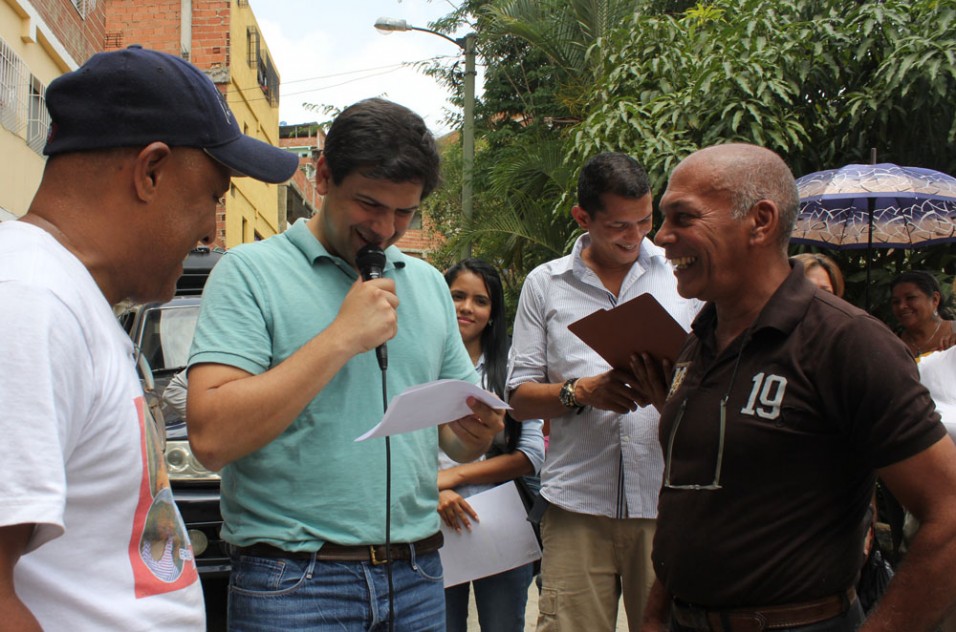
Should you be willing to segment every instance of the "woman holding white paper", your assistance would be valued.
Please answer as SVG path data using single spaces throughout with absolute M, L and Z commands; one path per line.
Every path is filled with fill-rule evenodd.
M 508 417 L 503 431 L 496 438 L 491 452 L 473 463 L 457 464 L 443 453 L 439 453 L 440 469 L 438 476 L 439 498 L 438 512 L 445 524 L 457 531 L 470 530 L 481 519 L 465 499 L 469 496 L 509 481 L 536 474 L 544 461 L 544 441 L 541 420 L 519 423 Z M 466 259 L 453 266 L 444 274 L 453 298 L 462 339 L 483 381 L 484 387 L 502 397 L 507 368 L 508 342 L 503 290 L 499 274 L 490 264 L 478 259 Z M 525 627 L 525 609 L 528 589 L 533 577 L 533 564 L 525 564 L 507 571 L 446 589 L 446 627 L 448 632 L 465 632 L 467 627 L 469 587 L 473 585 L 480 626 L 483 631 L 522 632 Z

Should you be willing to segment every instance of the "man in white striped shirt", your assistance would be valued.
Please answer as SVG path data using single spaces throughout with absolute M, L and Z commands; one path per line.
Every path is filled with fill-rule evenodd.
M 544 549 L 537 632 L 560 630 L 614 631 L 622 593 L 630 629 L 639 629 L 649 587 L 655 580 L 650 558 L 663 464 L 658 432 L 659 413 L 652 407 L 639 407 L 640 396 L 627 383 L 630 374 L 613 370 L 601 357 L 567 329 L 569 324 L 599 309 L 610 308 L 649 291 L 686 330 L 701 304 L 678 296 L 674 274 L 661 249 L 645 237 L 652 227 L 652 197 L 644 168 L 630 156 L 608 152 L 591 158 L 584 166 L 578 182 L 578 205 L 571 209 L 572 216 L 586 233 L 577 240 L 571 254 L 538 267 L 529 274 L 522 289 L 514 330 L 508 390 L 516 419 L 551 418 L 550 444 L 542 474 L 541 495 L 549 504 L 540 523 Z

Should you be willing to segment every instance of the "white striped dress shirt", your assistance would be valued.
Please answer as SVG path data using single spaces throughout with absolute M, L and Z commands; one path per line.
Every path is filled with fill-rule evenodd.
M 507 387 L 509 393 L 524 382 L 561 383 L 572 377 L 590 377 L 610 370 L 610 366 L 566 327 L 598 309 L 608 309 L 649 291 L 686 331 L 703 303 L 678 296 L 674 274 L 661 249 L 645 238 L 642 242 L 639 257 L 627 274 L 617 297 L 606 289 L 596 274 L 586 266 L 580 254 L 591 241 L 586 233 L 577 240 L 571 254 L 539 266 L 528 275 L 521 292 L 514 328 Z M 587 407 L 579 415 L 574 411 L 551 420 L 550 441 L 542 473 L 542 495 L 552 503 L 572 512 L 616 518 L 655 518 L 663 470 L 662 450 L 658 438 L 659 415 L 652 405 L 624 415 Z

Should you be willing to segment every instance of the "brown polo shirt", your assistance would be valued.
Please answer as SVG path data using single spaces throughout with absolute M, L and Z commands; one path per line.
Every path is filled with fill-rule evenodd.
M 754 606 L 807 601 L 843 591 L 853 584 L 861 564 L 865 514 L 875 479 L 874 469 L 898 462 L 927 449 L 946 434 L 929 394 L 919 381 L 917 368 L 904 345 L 877 319 L 807 282 L 798 264 L 761 312 L 753 326 L 718 355 L 715 350 L 716 310 L 708 304 L 698 317 L 676 364 L 674 383 L 660 422 L 660 438 L 666 459 L 671 444 L 671 485 L 708 485 L 713 483 L 718 451 L 721 401 L 726 396 L 726 423 L 719 490 L 662 489 L 653 557 L 656 573 L 669 592 L 688 603 L 716 608 Z

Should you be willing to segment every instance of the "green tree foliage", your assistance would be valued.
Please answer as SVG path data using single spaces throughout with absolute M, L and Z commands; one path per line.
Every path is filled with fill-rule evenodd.
M 956 172 L 956 0 L 872 0 L 783 3 L 770 0 L 714 0 L 693 4 L 680 0 L 470 0 L 445 26 L 469 19 L 479 36 L 479 52 L 486 69 L 485 91 L 479 110 L 479 151 L 476 162 L 476 224 L 465 227 L 446 214 L 445 234 L 471 234 L 477 253 L 511 268 L 517 283 L 532 266 L 570 248 L 576 229 L 568 215 L 578 168 L 589 156 L 604 150 L 625 151 L 644 162 L 659 197 L 675 164 L 697 148 L 728 141 L 750 142 L 769 147 L 784 156 L 797 176 L 854 162 L 870 162 L 870 148 L 877 148 L 879 161 Z M 941 280 L 949 283 L 956 267 L 948 245 L 924 249 L 872 252 L 871 305 L 881 307 L 887 302 L 886 280 L 910 267 L 942 272 Z M 848 275 L 848 299 L 862 306 L 865 280 L 863 251 L 833 252 Z
M 780 3 L 766 0 L 718 0 L 697 6 L 677 16 L 640 14 L 589 52 L 602 60 L 584 122 L 577 128 L 573 149 L 582 156 L 607 147 L 636 149 L 660 179 L 691 149 L 734 139 L 769 146 L 784 155 L 797 175 L 850 162 L 868 161 L 870 147 L 877 148 L 882 159 L 952 172 L 956 167 L 953 143 L 956 138 L 956 22 L 956 3 L 937 0 L 888 0 L 873 2 Z
M 554 94 L 571 116 L 578 115 L 586 100 L 586 96 L 590 89 L 595 61 L 588 56 L 588 49 L 633 15 L 638 5 L 637 0 L 511 0 L 507 2 L 488 4 L 483 11 L 490 30 L 518 39 L 529 45 L 531 50 L 541 54 L 548 60 L 552 76 L 558 85 Z
M 458 11 L 431 27 L 451 32 L 462 28 L 465 22 L 478 33 L 479 54 L 485 70 L 484 94 L 476 109 L 479 135 L 474 176 L 475 212 L 473 225 L 465 226 L 460 218 L 461 159 L 460 146 L 450 145 L 445 148 L 444 187 L 426 202 L 426 212 L 437 231 L 449 240 L 430 258 L 441 267 L 454 261 L 462 236 L 471 240 L 475 254 L 489 259 L 505 271 L 505 283 L 510 291 L 517 291 L 528 269 L 563 253 L 574 228 L 566 211 L 554 214 L 555 202 L 567 192 L 573 176 L 565 165 L 567 143 L 560 127 L 574 121 L 566 96 L 566 86 L 575 85 L 567 64 L 560 66 L 531 41 L 531 25 L 546 30 L 553 27 L 534 20 L 551 20 L 550 14 L 541 12 L 544 5 L 558 11 L 569 4 L 552 0 L 538 3 L 474 0 L 463 4 Z M 456 68 L 433 67 L 428 71 L 456 90 L 461 87 Z M 581 58 L 594 38 L 567 47 L 579 49 Z M 521 17 L 520 9 L 534 14 Z M 586 30 L 578 29 L 579 36 L 586 37 Z

